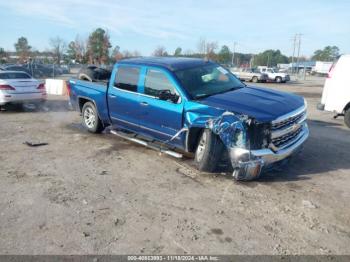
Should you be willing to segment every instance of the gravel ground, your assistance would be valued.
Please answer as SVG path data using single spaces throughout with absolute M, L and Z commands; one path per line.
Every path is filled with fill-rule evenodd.
M 89 134 L 82 129 L 78 112 L 67 111 L 66 102 L 63 98 L 51 97 L 45 108 L 39 112 L 28 108 L 0 112 L 0 148 L 0 254 L 203 254 L 350 254 L 350 130 L 345 127 L 342 119 L 332 119 L 332 114 L 316 111 L 315 107 L 320 98 L 322 90 L 322 81 L 313 79 L 300 83 L 262 85 L 303 95 L 309 103 L 309 123 L 311 134 L 302 153 L 294 158 L 288 166 L 277 172 L 265 174 L 260 180 L 246 183 L 234 182 L 229 175 L 200 173 L 193 168 L 190 159 L 178 160 L 107 134 L 97 135 Z M 50 143 L 41 147 L 32 147 L 22 144 L 26 141 Z

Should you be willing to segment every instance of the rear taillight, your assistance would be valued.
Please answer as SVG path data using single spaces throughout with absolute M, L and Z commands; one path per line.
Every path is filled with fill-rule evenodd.
M 0 90 L 15 90 L 15 88 L 9 85 L 0 85 Z
M 45 85 L 46 84 L 43 83 L 39 84 L 40 85 L 36 88 L 42 90 L 43 90 L 47 89 L 45 87 Z
M 68 82 L 67 80 L 66 85 L 68 96 L 70 96 L 71 91 L 71 87 L 69 81 Z

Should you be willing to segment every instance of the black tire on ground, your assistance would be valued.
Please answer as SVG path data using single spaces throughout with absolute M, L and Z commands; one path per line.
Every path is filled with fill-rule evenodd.
M 281 83 L 282 82 L 282 78 L 280 77 L 276 77 L 275 79 L 276 83 Z
M 252 78 L 252 82 L 257 83 L 258 83 L 258 78 L 259 77 L 255 76 Z
M 344 121 L 347 127 L 350 128 L 350 108 L 348 108 L 345 112 L 344 117 Z
M 218 136 L 214 134 L 210 129 L 204 129 L 199 139 L 198 145 L 195 153 L 195 157 L 194 161 L 197 167 L 200 171 L 209 172 L 213 172 L 215 170 L 224 150 L 224 146 L 222 142 Z
M 100 133 L 102 132 L 104 128 L 96 110 L 95 105 L 91 102 L 87 102 L 83 105 L 82 112 L 82 122 L 84 126 L 89 132 L 94 133 Z

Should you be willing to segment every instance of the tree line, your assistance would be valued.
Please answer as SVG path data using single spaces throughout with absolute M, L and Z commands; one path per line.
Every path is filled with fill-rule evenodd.
M 120 46 L 112 46 L 108 32 L 101 28 L 97 28 L 85 39 L 77 35 L 75 39 L 67 44 L 63 39 L 59 37 L 51 38 L 49 42 L 51 49 L 46 52 L 40 52 L 33 49 L 29 44 L 27 38 L 21 36 L 14 45 L 17 57 L 19 63 L 25 63 L 31 58 L 40 57 L 44 57 L 44 63 L 50 57 L 53 63 L 105 64 L 110 64 L 122 59 L 142 56 L 139 51 L 121 50 Z M 214 41 L 207 41 L 203 38 L 200 38 L 195 51 L 187 50 L 184 51 L 181 47 L 177 47 L 173 52 L 168 52 L 164 46 L 157 46 L 151 55 L 156 56 L 174 56 L 206 58 L 223 64 L 250 67 L 265 65 L 273 67 L 280 63 L 284 64 L 291 62 L 292 58 L 282 54 L 280 50 L 266 50 L 258 54 L 248 54 L 236 52 L 233 53 L 227 45 L 224 45 L 219 48 L 218 42 Z M 323 49 L 316 50 L 311 58 L 312 60 L 329 61 L 334 61 L 339 55 L 339 48 L 335 46 L 327 46 Z M 8 61 L 9 54 L 4 49 L 0 47 L 0 63 Z M 298 61 L 304 61 L 308 58 L 302 57 Z

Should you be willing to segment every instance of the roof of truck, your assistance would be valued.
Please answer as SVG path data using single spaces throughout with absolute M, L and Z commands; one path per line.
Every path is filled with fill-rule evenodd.
M 175 71 L 184 69 L 191 68 L 207 64 L 213 64 L 213 62 L 203 59 L 196 58 L 178 57 L 142 57 L 140 58 L 132 58 L 119 61 L 118 64 L 132 64 L 141 65 L 154 66 L 163 67 L 168 69 L 172 71 Z

